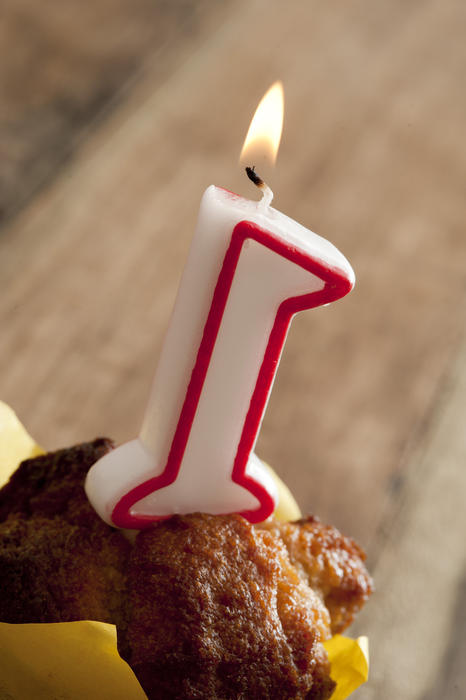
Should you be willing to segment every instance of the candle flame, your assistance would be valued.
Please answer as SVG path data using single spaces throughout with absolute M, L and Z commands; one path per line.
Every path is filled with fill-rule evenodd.
M 240 156 L 240 162 L 244 163 L 253 164 L 258 160 L 265 159 L 271 164 L 275 164 L 283 127 L 284 99 L 283 86 L 281 81 L 277 81 L 268 90 L 260 102 L 252 119 Z

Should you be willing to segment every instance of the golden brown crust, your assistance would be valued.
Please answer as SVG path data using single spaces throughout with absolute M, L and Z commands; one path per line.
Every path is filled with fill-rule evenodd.
M 0 621 L 15 623 L 38 622 L 62 622 L 87 619 L 115 623 L 119 622 L 125 568 L 129 553 L 129 544 L 122 535 L 102 523 L 91 528 L 73 525 L 58 517 L 50 519 L 32 515 L 28 520 L 20 515 L 12 515 L 0 525 Z
M 334 686 L 320 639 L 329 635 L 328 615 L 319 598 L 298 577 L 281 542 L 267 533 L 256 529 L 240 516 L 215 516 L 197 514 L 186 516 L 176 516 L 138 535 L 129 566 L 127 616 L 118 633 L 119 652 L 131 665 L 148 696 L 159 700 L 197 698 L 212 700 L 247 698 L 280 700 L 306 698 L 323 700 L 329 697 Z
M 329 665 L 322 641 L 346 627 L 372 591 L 372 584 L 363 563 L 364 554 L 352 540 L 312 517 L 293 523 L 268 522 L 255 527 L 239 516 L 215 516 L 200 514 L 173 517 L 138 535 L 133 549 L 122 535 L 102 522 L 88 502 L 83 488 L 86 473 L 94 462 L 114 447 L 110 440 L 101 439 L 24 462 L 0 493 L 0 622 L 51 622 L 91 619 L 116 623 L 120 653 L 130 664 L 151 700 L 201 699 L 206 700 L 328 700 L 335 685 L 329 674 Z
M 122 534 L 105 524 L 96 514 L 86 497 L 83 486 L 87 471 L 94 462 L 113 448 L 111 440 L 100 438 L 93 441 L 24 461 L 0 492 L 0 621 L 17 623 L 26 622 L 59 622 L 84 619 L 112 622 L 118 622 L 120 618 L 121 598 L 130 546 Z
M 15 512 L 29 518 L 32 514 L 44 517 L 60 516 L 74 524 L 90 525 L 100 520 L 88 500 L 83 487 L 85 478 L 91 466 L 114 447 L 113 442 L 106 438 L 98 438 L 92 441 L 23 461 L 7 483 L 0 491 L 0 522 Z
M 330 614 L 332 634 L 339 633 L 346 629 L 367 600 L 373 589 L 372 581 L 364 565 L 365 555 L 361 548 L 350 538 L 344 536 L 335 528 L 324 524 L 316 517 L 310 516 L 294 523 L 280 523 L 276 521 L 269 521 L 259 526 L 283 541 L 289 554 L 292 563 L 309 586 L 320 594 Z

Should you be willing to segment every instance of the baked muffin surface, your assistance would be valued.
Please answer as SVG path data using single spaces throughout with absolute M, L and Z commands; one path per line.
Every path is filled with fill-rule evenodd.
M 272 520 L 255 527 L 239 515 L 216 516 L 199 513 L 169 518 L 138 534 L 133 543 L 99 519 L 86 499 L 83 487 L 88 468 L 114 446 L 110 440 L 102 438 L 23 462 L 0 494 L 0 622 L 55 622 L 90 619 L 116 624 L 120 654 L 132 668 L 150 700 L 178 700 L 200 698 L 207 700 L 301 700 L 328 700 L 335 687 L 323 643 L 335 631 L 343 631 L 371 592 L 371 581 L 363 563 L 364 555 L 353 541 L 313 517 L 285 524 Z

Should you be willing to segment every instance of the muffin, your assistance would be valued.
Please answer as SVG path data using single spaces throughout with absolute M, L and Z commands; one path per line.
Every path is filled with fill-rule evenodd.
M 354 542 L 312 516 L 289 524 L 272 519 L 255 527 L 239 515 L 215 516 L 200 513 L 173 517 L 137 534 L 134 542 L 101 521 L 85 498 L 82 484 L 91 465 L 114 446 L 110 440 L 102 439 L 24 461 L 0 492 L 0 621 L 12 623 L 67 622 L 74 620 L 98 620 L 116 625 L 120 656 L 129 663 L 149 699 L 205 698 L 210 699 L 266 698 L 324 700 L 331 697 L 335 686 L 324 642 L 347 627 L 372 591 L 372 583 L 364 565 L 364 555 Z

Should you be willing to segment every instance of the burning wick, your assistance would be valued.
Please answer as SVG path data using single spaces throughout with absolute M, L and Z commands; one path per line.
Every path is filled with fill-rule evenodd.
M 259 203 L 260 208 L 265 209 L 270 205 L 273 198 L 273 193 L 270 188 L 255 171 L 255 166 L 251 167 L 246 167 L 245 170 L 248 177 L 262 192 L 262 199 Z

